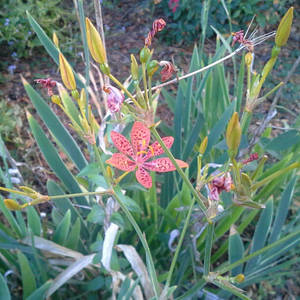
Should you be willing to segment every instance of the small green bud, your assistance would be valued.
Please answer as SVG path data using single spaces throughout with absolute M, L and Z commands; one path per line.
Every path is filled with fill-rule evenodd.
M 140 52 L 140 60 L 142 63 L 146 63 L 148 60 L 151 54 L 151 53 L 148 47 L 144 47 Z
M 252 62 L 253 56 L 254 55 L 250 52 L 248 52 L 245 56 L 245 65 L 246 63 L 247 67 L 250 67 Z
M 100 35 L 97 30 L 88 18 L 86 18 L 86 31 L 87 41 L 90 52 L 92 56 L 95 61 L 103 65 L 106 61 L 106 55 L 104 46 L 101 38 Z
M 234 278 L 235 282 L 240 283 L 241 283 L 245 280 L 245 276 L 243 274 L 239 274 L 235 277 Z
M 21 210 L 22 207 L 14 200 L 12 199 L 4 199 L 4 203 L 6 207 L 10 210 L 15 211 L 17 210 Z
M 235 111 L 234 113 L 228 124 L 226 132 L 226 140 L 229 150 L 230 151 L 232 156 L 235 156 L 238 150 L 239 144 L 240 146 L 241 134 L 241 129 L 237 111 L 236 113 Z
M 157 60 L 154 60 L 150 61 L 147 65 L 147 70 L 148 76 L 152 77 L 157 70 L 158 70 L 159 66 L 159 64 Z
M 281 47 L 285 45 L 286 44 L 290 34 L 292 22 L 293 20 L 293 12 L 294 8 L 292 7 L 289 8 L 289 9 L 281 20 L 277 30 L 275 38 L 275 42 L 278 47 Z
M 110 73 L 110 68 L 107 63 L 104 63 L 100 64 L 100 69 L 105 75 L 109 75 Z
M 75 89 L 71 91 L 72 97 L 77 100 L 78 100 L 80 96 L 79 97 L 79 93 L 77 89 Z
M 199 152 L 202 156 L 205 152 L 207 147 L 208 141 L 208 137 L 206 136 L 202 141 L 199 148 Z
M 72 69 L 70 65 L 63 55 L 60 52 L 59 54 L 59 65 L 61 77 L 64 84 L 67 89 L 71 90 L 75 90 L 76 88 L 76 83 L 74 75 Z
M 273 58 L 278 56 L 280 52 L 281 49 L 279 49 L 281 48 L 275 45 L 272 49 L 272 52 L 271 57 Z
M 139 75 L 138 68 L 138 64 L 134 55 L 132 53 L 131 56 L 131 72 L 133 80 L 138 80 Z
M 52 95 L 51 97 L 51 101 L 56 104 L 59 105 L 61 105 L 61 100 L 59 96 L 57 95 Z

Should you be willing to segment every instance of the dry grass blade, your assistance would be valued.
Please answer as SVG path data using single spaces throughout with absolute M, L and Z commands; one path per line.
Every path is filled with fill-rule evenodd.
M 77 274 L 83 269 L 90 265 L 92 263 L 93 259 L 96 254 L 90 254 L 92 255 L 84 256 L 82 257 L 77 260 L 55 278 L 46 295 L 47 299 L 49 297 L 72 277 Z
M 135 272 L 139 278 L 142 285 L 143 286 L 146 297 L 148 299 L 153 298 L 154 294 L 150 280 L 148 274 L 146 267 L 143 262 L 136 250 L 133 246 L 127 245 L 117 245 L 117 249 L 123 252 L 126 258 L 129 262 L 132 268 Z

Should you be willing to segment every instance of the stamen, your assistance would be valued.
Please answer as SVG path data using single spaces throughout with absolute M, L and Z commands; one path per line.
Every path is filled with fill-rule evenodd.
M 149 148 L 151 152 L 152 156 L 154 156 L 154 150 L 152 146 L 149 146 Z

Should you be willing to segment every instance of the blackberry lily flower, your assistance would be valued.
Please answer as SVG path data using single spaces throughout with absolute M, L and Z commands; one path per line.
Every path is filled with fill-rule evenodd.
M 164 172 L 174 171 L 176 169 L 170 159 L 165 157 L 149 160 L 164 153 L 164 151 L 157 141 L 150 145 L 149 146 L 150 138 L 150 131 L 142 122 L 135 122 L 132 128 L 131 135 L 131 143 L 120 133 L 113 131 L 111 133 L 111 138 L 115 146 L 121 153 L 114 153 L 111 158 L 105 162 L 123 171 L 129 172 L 136 171 L 136 177 L 139 183 L 146 188 L 151 188 L 152 184 L 152 179 L 150 175 L 147 171 Z M 171 148 L 174 138 L 170 136 L 162 138 L 167 148 Z M 180 160 L 175 160 L 181 168 L 188 167 L 188 164 Z

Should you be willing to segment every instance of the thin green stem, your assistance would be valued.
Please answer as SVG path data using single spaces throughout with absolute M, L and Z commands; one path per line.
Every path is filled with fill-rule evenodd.
M 152 88 L 151 90 L 152 81 L 152 77 L 150 76 L 149 75 L 148 80 L 149 95 L 150 106 L 152 106 L 153 99 Z
M 170 285 L 173 272 L 176 264 L 181 247 L 186 233 L 191 215 L 195 201 L 195 197 L 193 197 L 192 202 L 189 208 L 188 212 L 184 225 L 183 229 L 181 233 L 177 247 L 173 258 L 171 264 L 166 283 L 165 289 L 168 289 Z
M 157 128 L 152 127 L 151 130 L 156 139 L 163 149 L 172 162 L 181 177 L 185 183 L 189 188 L 191 192 L 196 199 L 198 203 L 206 218 L 208 219 L 206 212 L 206 208 L 203 201 L 207 200 L 205 198 L 200 192 L 198 193 L 193 186 L 185 174 L 179 166 L 174 157 L 170 151 L 165 145 L 159 134 L 156 129 Z
M 149 108 L 150 106 L 148 94 L 147 82 L 146 75 L 146 67 L 145 63 L 142 63 L 142 75 L 143 79 L 144 91 L 147 107 Z
M 211 259 L 211 253 L 213 241 L 214 235 L 214 223 L 210 223 L 209 225 L 208 223 L 208 228 L 206 238 L 205 250 L 204 263 L 204 275 L 206 276 L 208 275 L 210 271 Z
M 257 256 L 262 254 L 275 247 L 280 245 L 281 244 L 294 237 L 299 235 L 300 234 L 300 230 L 296 230 L 298 231 L 293 232 L 286 236 L 267 246 L 263 248 L 258 250 L 247 256 L 227 266 L 218 271 L 218 274 L 222 275 L 223 274 L 233 269 L 243 263 Z
M 140 105 L 133 96 L 123 84 L 116 78 L 111 74 L 108 75 L 110 79 L 116 83 L 127 95 L 133 102 L 138 108 L 142 109 L 142 107 Z

